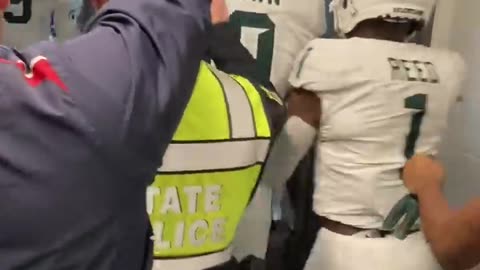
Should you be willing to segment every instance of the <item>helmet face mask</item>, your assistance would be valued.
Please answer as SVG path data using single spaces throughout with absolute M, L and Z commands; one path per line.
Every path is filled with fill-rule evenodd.
M 332 0 L 329 10 L 333 13 L 336 33 L 343 37 L 354 29 L 357 25 L 363 21 L 373 19 L 381 19 L 388 22 L 414 22 L 417 27 L 413 30 L 412 35 L 423 28 L 429 21 L 437 0 Z

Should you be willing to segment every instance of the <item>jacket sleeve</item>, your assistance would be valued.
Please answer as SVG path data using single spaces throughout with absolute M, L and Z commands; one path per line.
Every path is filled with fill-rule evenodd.
M 41 43 L 33 46 L 25 51 L 26 54 L 46 56 L 57 70 L 68 89 L 68 95 L 94 131 L 98 140 L 112 146 L 122 145 L 122 151 L 130 156 L 145 157 L 146 161 L 159 162 L 158 154 L 163 152 L 173 136 L 191 94 L 198 70 L 199 64 L 207 49 L 207 34 L 210 29 L 210 0 L 111 0 L 99 13 L 89 26 L 89 32 L 63 44 Z

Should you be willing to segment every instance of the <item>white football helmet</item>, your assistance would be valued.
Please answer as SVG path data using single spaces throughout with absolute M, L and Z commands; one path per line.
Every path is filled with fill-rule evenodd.
M 433 11 L 436 4 L 437 0 L 332 0 L 330 7 L 330 11 L 333 12 L 336 32 L 340 35 L 344 36 L 353 30 L 358 23 L 370 19 L 381 18 L 387 21 L 402 22 L 413 21 L 418 22 L 419 29 L 414 29 L 418 31 L 427 24 L 431 17 Z

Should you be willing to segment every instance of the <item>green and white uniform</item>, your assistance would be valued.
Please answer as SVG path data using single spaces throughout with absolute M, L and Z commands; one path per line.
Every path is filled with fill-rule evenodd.
M 390 210 L 407 192 L 399 173 L 406 161 L 416 153 L 437 155 L 444 130 L 447 126 L 448 114 L 460 93 L 462 82 L 465 76 L 465 65 L 461 56 L 455 52 L 430 48 L 420 45 L 371 39 L 351 38 L 343 40 L 318 39 L 309 43 L 296 62 L 289 81 L 295 86 L 316 93 L 322 100 L 322 115 L 321 126 L 318 131 L 317 154 L 315 165 L 315 189 L 313 199 L 313 209 L 316 214 L 341 223 L 364 229 L 380 229 Z M 322 228 L 305 269 L 385 269 L 385 265 L 394 270 L 415 269 L 435 270 L 439 268 L 421 232 L 411 234 L 402 242 L 391 235 L 375 239 L 341 235 Z M 345 257 L 330 256 L 338 250 L 342 250 Z
M 265 0 L 261 1 L 249 0 L 226 0 L 231 14 L 230 22 L 236 26 L 239 37 L 244 45 L 257 60 L 260 72 L 269 77 L 280 95 L 284 97 L 291 88 L 288 79 L 294 61 L 298 54 L 310 40 L 321 36 L 327 31 L 326 14 L 326 4 L 324 0 Z M 265 258 L 271 223 L 272 189 L 268 186 L 261 184 L 239 228 L 238 237 L 235 242 L 235 253 L 237 257 L 242 258 L 248 255 L 254 255 L 260 258 Z M 283 191 L 277 190 L 274 195 L 279 198 Z M 255 222 L 258 226 L 250 227 L 251 222 Z M 275 201 L 273 206 L 280 206 Z
M 227 0 L 228 7 L 232 13 L 230 19 L 231 23 L 235 24 L 241 35 L 241 40 L 244 45 L 258 61 L 262 72 L 268 73 L 272 82 L 281 96 L 285 96 L 290 87 L 288 83 L 288 76 L 291 70 L 293 62 L 298 54 L 310 40 L 319 37 L 324 34 L 326 30 L 325 13 L 325 2 L 322 0 L 266 0 L 262 1 L 246 0 Z

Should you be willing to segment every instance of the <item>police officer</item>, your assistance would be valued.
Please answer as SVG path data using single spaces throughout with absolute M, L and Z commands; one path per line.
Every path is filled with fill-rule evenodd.
M 154 269 L 170 270 L 179 269 L 189 270 L 214 269 L 235 269 L 236 264 L 232 257 L 231 245 L 238 224 L 259 180 L 274 134 L 274 114 L 281 109 L 281 101 L 276 94 L 240 76 L 229 75 L 204 63 L 201 66 L 195 89 L 171 144 L 168 148 L 162 165 L 158 170 L 154 183 L 147 191 L 147 210 L 150 215 L 154 231 L 155 255 Z
M 163 270 L 242 269 L 232 257 L 232 243 L 239 223 L 260 178 L 272 140 L 283 121 L 282 101 L 275 92 L 259 85 L 258 80 L 268 84 L 268 78 L 259 77 L 252 57 L 233 34 L 228 25 L 216 25 L 211 36 L 209 55 L 220 68 L 239 75 L 230 75 L 211 66 L 206 62 L 202 63 L 193 94 L 171 144 L 168 148 L 162 166 L 158 169 L 154 184 L 147 190 L 147 210 L 150 215 L 154 232 L 155 250 L 154 270 Z
M 93 22 L 89 33 L 60 45 L 53 42 L 46 42 L 33 45 L 21 52 L 5 47 L 0 48 L 0 184 L 0 269 L 71 270 L 89 269 L 102 270 L 126 269 L 130 270 L 149 269 L 151 265 L 149 246 L 148 217 L 145 210 L 145 192 L 177 127 L 192 91 L 201 58 L 205 53 L 207 45 L 206 35 L 210 24 L 209 8 L 211 0 L 112 0 Z

